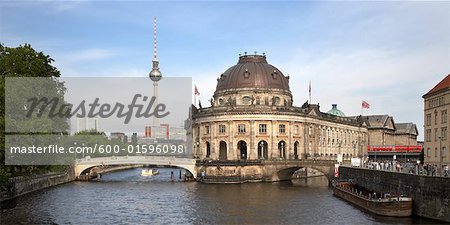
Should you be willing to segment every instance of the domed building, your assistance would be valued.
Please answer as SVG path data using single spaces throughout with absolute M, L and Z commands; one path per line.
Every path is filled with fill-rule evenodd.
M 338 116 L 343 117 L 345 117 L 345 115 L 342 111 L 337 108 L 337 104 L 332 104 L 332 109 L 327 112 L 327 114 Z
M 363 121 L 352 118 L 345 117 L 341 111 L 332 109 L 330 114 L 321 112 L 319 105 L 306 102 L 301 106 L 294 106 L 292 94 L 289 85 L 289 76 L 285 76 L 281 70 L 268 63 L 265 55 L 241 55 L 237 64 L 229 68 L 218 77 L 217 86 L 211 101 L 211 107 L 203 108 L 193 107 L 192 120 L 194 151 L 194 157 L 198 159 L 198 174 L 220 177 L 239 177 L 239 181 L 258 180 L 272 180 L 265 172 L 267 162 L 278 161 L 288 161 L 310 159 L 336 160 L 340 154 L 345 159 L 355 156 L 362 156 L 364 148 L 367 144 L 367 128 Z M 339 111 L 338 115 L 333 113 Z

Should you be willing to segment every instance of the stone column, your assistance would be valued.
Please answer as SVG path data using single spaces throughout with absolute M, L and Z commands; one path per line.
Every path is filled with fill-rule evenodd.
M 234 125 L 232 120 L 228 121 L 229 137 L 229 142 L 227 146 L 228 148 L 227 158 L 230 160 L 237 160 L 236 155 L 236 149 L 234 145 L 233 139 L 234 139 L 233 135 L 233 131 Z
M 304 146 L 303 159 L 307 158 L 306 156 L 309 151 L 309 131 L 308 133 L 309 128 L 309 124 L 307 123 L 305 123 L 303 128 L 303 134 Z
M 217 139 L 217 132 L 216 134 L 217 127 L 215 122 L 211 122 L 210 130 L 211 136 L 212 137 L 211 140 L 210 144 L 211 146 L 211 158 L 216 160 L 219 158 L 218 151 L 219 153 L 218 149 L 219 149 L 217 145 L 219 144 L 216 139 Z
M 287 150 L 287 159 L 294 159 L 293 149 L 292 136 L 293 123 L 291 120 L 288 125 L 287 133 L 288 137 L 287 142 L 288 147 Z
M 249 131 L 250 142 L 247 149 L 248 159 L 257 159 L 257 148 L 255 148 L 255 135 L 254 126 L 255 122 L 254 120 L 250 120 L 250 124 Z
M 275 154 L 274 151 L 275 147 L 274 149 L 274 129 L 273 122 L 275 121 L 270 121 L 270 130 L 271 128 L 270 135 L 270 146 L 269 144 L 270 148 L 268 150 L 268 154 L 269 158 L 271 158 L 276 157 L 278 153 Z

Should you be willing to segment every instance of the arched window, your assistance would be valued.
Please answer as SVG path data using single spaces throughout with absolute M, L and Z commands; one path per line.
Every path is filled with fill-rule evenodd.
M 298 151 L 299 143 L 297 140 L 294 144 L 294 159 L 298 159 L 299 158 L 298 155 Z
M 206 142 L 206 158 L 210 158 L 211 153 L 210 144 L 209 142 Z
M 279 156 L 280 158 L 285 159 L 286 159 L 286 145 L 285 141 L 280 141 L 278 144 Z
M 263 140 L 258 143 L 258 159 L 268 159 L 268 143 L 265 141 Z
M 221 141 L 219 145 L 219 160 L 227 160 L 227 143 L 223 141 Z
M 247 144 L 246 142 L 241 140 L 237 144 L 239 157 L 237 158 L 242 159 L 244 160 L 247 159 Z

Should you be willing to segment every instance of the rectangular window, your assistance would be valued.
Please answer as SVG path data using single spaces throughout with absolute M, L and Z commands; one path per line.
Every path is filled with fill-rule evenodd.
M 219 125 L 219 133 L 224 134 L 226 131 L 226 129 L 225 125 Z
M 267 125 L 265 124 L 259 124 L 259 133 L 266 133 L 267 131 Z
M 299 134 L 299 126 L 297 125 L 295 126 L 294 127 L 294 134 Z
M 441 136 L 442 140 L 447 140 L 447 127 L 442 127 L 441 130 Z
M 435 141 L 438 141 L 439 134 L 438 133 L 438 128 L 435 128 L 435 132 L 434 130 L 435 136 Z
M 431 149 L 429 148 L 427 148 L 427 154 L 426 152 L 427 157 L 431 157 Z
M 238 127 L 238 133 L 245 133 L 246 131 L 245 124 L 239 124 Z
M 438 148 L 435 148 L 434 156 L 435 158 L 438 157 Z
M 439 112 L 435 111 L 435 116 L 434 121 L 435 123 L 433 124 L 437 125 L 438 121 L 438 113 Z
M 427 126 L 431 126 L 431 114 L 427 114 L 426 117 L 426 124 Z
M 205 126 L 205 134 L 210 134 L 210 126 Z
M 443 110 L 442 112 L 441 110 L 441 123 L 447 123 L 447 110 Z
M 426 132 L 425 136 L 426 134 L 426 142 L 431 142 L 431 129 L 427 129 Z
M 281 134 L 285 134 L 286 133 L 286 129 L 285 124 L 280 124 L 279 127 L 279 133 Z

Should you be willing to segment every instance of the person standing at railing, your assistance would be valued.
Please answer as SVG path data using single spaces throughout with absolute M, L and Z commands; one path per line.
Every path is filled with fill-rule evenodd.
M 447 165 L 445 165 L 444 170 L 444 176 L 447 177 L 450 175 L 449 173 L 450 171 L 449 170 L 449 166 Z

